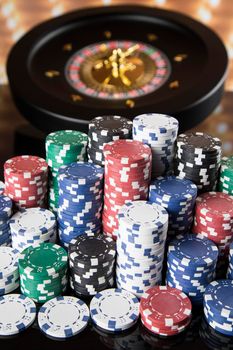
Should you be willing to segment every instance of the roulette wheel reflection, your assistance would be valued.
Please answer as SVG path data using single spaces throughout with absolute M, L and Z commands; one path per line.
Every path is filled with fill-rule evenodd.
M 98 115 L 109 114 L 121 115 L 132 119 L 136 115 L 149 112 L 158 112 L 171 114 L 180 120 L 180 132 L 195 125 L 203 119 L 218 105 L 223 91 L 227 65 L 227 54 L 221 40 L 209 29 L 200 23 L 184 15 L 170 11 L 138 6 L 112 6 L 104 8 L 95 8 L 75 11 L 40 24 L 25 35 L 12 49 L 7 62 L 7 71 L 11 90 L 17 107 L 33 125 L 44 131 L 65 128 L 75 128 L 86 131 L 89 120 Z

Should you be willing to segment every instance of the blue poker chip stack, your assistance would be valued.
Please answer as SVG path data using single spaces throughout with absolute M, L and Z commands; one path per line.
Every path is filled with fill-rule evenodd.
M 230 245 L 229 250 L 229 262 L 227 274 L 227 278 L 233 280 L 233 241 Z
M 233 280 L 217 280 L 219 281 L 214 281 L 209 284 L 206 289 L 204 296 L 204 312 L 205 318 L 207 322 L 212 328 L 221 333 L 229 336 L 233 336 Z
M 60 167 L 59 172 L 59 200 L 58 219 L 59 235 L 61 244 L 67 248 L 71 240 L 88 231 L 99 233 L 101 229 L 101 214 L 103 202 L 103 182 L 104 170 L 101 166 L 94 164 L 82 162 L 77 162 L 69 165 Z
M 186 234 L 184 235 L 179 235 L 171 241 L 168 247 L 166 280 L 168 285 L 182 291 L 188 295 L 194 305 L 201 306 L 203 302 L 203 295 L 207 286 L 215 277 L 215 272 L 218 256 L 218 249 L 215 243 L 199 234 Z
M 0 195 L 0 246 L 10 246 L 11 244 L 11 236 L 9 224 L 9 220 L 11 216 L 12 212 L 12 204 L 13 206 L 12 200 L 8 197 L 4 195 Z
M 189 180 L 184 179 L 174 176 L 168 176 L 164 177 L 159 177 L 151 183 L 150 187 L 149 196 L 149 201 L 156 203 L 160 205 L 166 209 L 169 215 L 169 222 L 168 235 L 170 236 L 179 234 L 183 234 L 189 231 L 193 220 L 193 214 L 197 193 L 197 189 L 196 185 Z
M 135 117 L 133 121 L 133 139 L 147 144 L 151 147 L 152 155 L 152 179 L 162 175 L 165 175 L 173 173 L 173 162 L 175 154 L 175 143 L 177 136 L 178 132 L 179 124 L 178 120 L 168 115 L 163 114 L 151 113 L 143 114 Z
M 167 235 L 168 223 L 168 214 L 164 208 L 157 204 L 139 200 L 141 201 L 131 201 L 122 206 L 118 213 L 119 227 L 117 239 L 117 260 L 116 273 L 117 287 L 125 289 L 139 297 L 150 287 L 157 285 L 161 283 L 165 245 Z

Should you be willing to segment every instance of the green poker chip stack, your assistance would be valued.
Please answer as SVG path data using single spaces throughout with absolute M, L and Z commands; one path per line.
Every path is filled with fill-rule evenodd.
M 233 156 L 229 156 L 231 157 L 223 157 L 221 162 L 220 175 L 218 189 L 221 192 L 228 193 L 226 194 L 233 195 Z
M 67 165 L 73 162 L 86 161 L 86 151 L 88 140 L 88 136 L 84 133 L 78 131 L 72 130 L 62 130 L 56 132 L 50 133 L 46 138 L 46 160 L 49 166 L 49 206 L 50 210 L 57 212 L 58 204 L 59 193 L 58 178 L 58 172 L 59 168 L 63 165 Z
M 20 254 L 18 262 L 19 266 L 20 284 L 21 292 L 35 301 L 39 303 L 43 303 L 51 299 L 60 295 L 66 291 L 67 283 L 68 256 L 64 248 L 52 243 L 42 243 L 35 247 L 31 246 L 27 248 Z

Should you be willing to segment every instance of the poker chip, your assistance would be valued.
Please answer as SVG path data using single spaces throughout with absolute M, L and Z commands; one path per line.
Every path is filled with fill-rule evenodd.
M 88 136 L 84 133 L 74 130 L 61 130 L 54 132 L 50 133 L 46 138 L 46 159 L 48 163 L 50 171 L 49 178 L 49 208 L 56 212 L 58 207 L 59 190 L 58 181 L 58 171 L 61 166 L 66 165 L 78 161 L 86 161 L 86 149 L 88 141 Z
M 199 233 L 215 242 L 219 249 L 219 259 L 225 261 L 229 251 L 229 247 L 232 240 L 233 218 L 233 197 L 227 194 L 220 192 L 207 192 L 197 197 L 196 202 L 196 206 L 193 229 L 193 232 Z
M 71 240 L 83 234 L 87 231 L 91 231 L 97 233 L 101 231 L 101 215 L 103 203 L 103 183 L 104 169 L 98 165 L 82 162 L 78 162 L 65 166 L 61 166 L 59 170 L 59 197 L 58 222 L 59 233 L 60 241 L 63 246 L 67 247 Z
M 46 209 L 40 208 L 29 208 L 27 209 L 22 209 L 13 215 L 9 222 L 10 226 L 12 241 L 12 247 L 20 251 L 21 251 L 30 246 L 35 246 L 43 242 L 50 242 L 55 243 L 57 234 L 56 229 L 56 218 L 54 214 L 50 211 Z
M 19 287 L 19 281 L 18 260 L 18 251 L 10 247 L 2 247 L 1 245 L 0 250 L 0 295 L 2 295 L 10 293 Z
M 194 133 L 190 132 L 185 134 L 180 134 L 177 139 L 177 150 L 175 162 L 175 174 L 180 177 L 188 179 L 194 182 L 197 186 L 199 192 L 206 192 L 215 190 L 216 188 L 218 177 L 218 172 L 220 167 L 221 155 L 221 148 L 222 144 L 220 140 L 204 133 L 198 132 Z
M 90 305 L 90 313 L 93 323 L 102 329 L 112 332 L 117 332 L 126 330 L 133 326 L 137 321 L 139 317 L 139 302 L 137 298 L 131 293 L 122 289 L 115 289 L 111 288 L 98 293 L 92 298 Z
M 68 259 L 66 251 L 61 247 L 55 244 L 49 243 L 41 243 L 35 247 L 30 246 L 20 253 L 18 262 L 19 262 L 20 283 L 21 291 L 24 294 L 39 303 L 43 303 L 65 292 L 67 284 L 67 277 Z
M 189 298 L 181 291 L 175 288 L 167 286 L 155 286 L 148 289 L 141 298 L 140 303 L 140 311 L 142 324 L 151 332 L 158 335 L 163 336 L 171 336 L 176 335 L 180 333 L 186 329 L 189 324 L 191 320 L 192 306 Z
M 177 137 L 178 132 L 179 124 L 178 120 L 170 116 L 163 114 L 151 113 L 143 114 L 135 117 L 133 121 L 133 139 L 147 144 L 151 147 L 152 155 L 152 177 L 153 179 L 159 176 L 164 175 L 171 174 L 173 171 L 173 161 L 175 154 L 175 141 Z
M 174 176 L 167 176 L 165 177 L 159 177 L 155 180 L 151 182 L 149 193 L 149 201 L 156 203 L 160 205 L 166 209 L 169 215 L 169 219 L 168 236 L 170 237 L 174 235 L 186 233 L 190 230 L 193 219 L 193 215 L 196 197 L 197 195 L 197 189 L 196 185 L 189 180 L 184 179 Z
M 206 289 L 204 296 L 204 315 L 207 322 L 212 328 L 221 333 L 229 336 L 233 336 L 233 301 L 232 297 L 233 293 L 233 280 L 217 280 L 219 281 L 214 281 L 209 284 Z
M 12 158 L 6 161 L 4 165 L 4 170 L 5 188 L 4 193 L 13 200 L 16 207 L 21 208 L 41 207 L 45 206 L 46 202 L 47 193 L 48 177 L 48 165 L 44 159 L 36 156 L 27 155 L 23 155 Z
M 116 238 L 118 229 L 118 219 L 117 217 L 118 211 L 122 205 L 128 201 L 137 200 L 143 200 L 147 199 L 148 193 L 148 188 L 151 176 L 151 151 L 148 145 L 145 145 L 139 141 L 129 140 L 118 140 L 113 142 L 109 143 L 104 146 L 105 166 L 104 201 L 104 206 L 102 220 L 104 233 L 115 238 Z
M 92 162 L 101 166 L 105 165 L 104 158 L 103 149 L 105 144 L 114 141 L 121 139 L 132 139 L 132 121 L 126 118 L 119 116 L 111 115 L 109 116 L 100 116 L 95 118 L 90 121 L 89 125 L 88 140 L 89 139 L 87 153 L 88 151 L 88 159 Z
M 112 238 L 104 236 L 103 234 L 96 234 L 88 231 L 87 233 L 72 240 L 69 245 L 69 261 L 71 282 L 71 286 L 77 295 L 89 296 L 93 295 L 109 287 L 113 286 L 114 280 L 116 246 L 115 242 Z
M 168 214 L 164 208 L 157 204 L 144 201 L 131 201 L 122 206 L 118 213 L 119 227 L 117 239 L 117 259 L 116 274 L 117 286 L 133 293 L 139 297 L 150 287 L 160 283 L 162 278 L 162 271 L 164 254 L 168 225 Z
M 204 292 L 206 287 L 215 277 L 215 272 L 218 256 L 218 248 L 212 241 L 199 234 L 187 234 L 183 235 L 179 235 L 171 241 L 168 247 L 167 260 L 167 266 L 166 281 L 169 286 L 176 288 L 182 291 L 187 295 L 188 295 L 194 305 L 202 305 Z
M 0 297 L 0 336 L 10 336 L 15 335 L 26 330 L 26 329 L 32 325 L 35 320 L 36 316 L 36 306 L 34 302 L 29 298 L 21 294 L 9 294 Z
M 220 176 L 219 177 L 218 190 L 221 192 L 228 193 L 226 194 L 233 195 L 233 156 L 229 156 L 231 157 L 223 157 L 221 160 Z
M 233 241 L 230 245 L 229 250 L 229 262 L 227 274 L 227 278 L 233 280 Z
M 9 223 L 9 219 L 12 213 L 12 208 L 13 204 L 11 199 L 8 197 L 4 195 L 0 195 L 0 247 L 3 246 L 10 246 L 11 244 L 11 235 Z
M 47 301 L 40 309 L 38 315 L 38 323 L 41 330 L 47 335 L 55 338 L 64 339 L 69 338 L 76 335 L 85 329 L 88 324 L 89 318 L 89 310 L 86 304 L 81 300 L 77 298 L 70 296 L 60 296 Z

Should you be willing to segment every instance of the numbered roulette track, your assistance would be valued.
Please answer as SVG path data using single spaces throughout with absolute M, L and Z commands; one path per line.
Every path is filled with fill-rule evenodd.
M 159 112 L 173 115 L 179 120 L 181 132 L 196 125 L 211 113 L 220 101 L 223 91 L 227 68 L 227 55 L 224 45 L 214 32 L 202 24 L 180 13 L 141 6 L 112 6 L 106 7 L 78 10 L 40 24 L 25 35 L 11 50 L 7 64 L 7 71 L 11 90 L 18 109 L 30 123 L 42 130 L 48 132 L 57 129 L 74 128 L 86 132 L 88 123 L 94 117 L 100 115 L 120 115 L 131 119 L 140 113 Z

